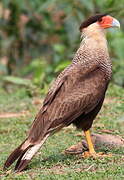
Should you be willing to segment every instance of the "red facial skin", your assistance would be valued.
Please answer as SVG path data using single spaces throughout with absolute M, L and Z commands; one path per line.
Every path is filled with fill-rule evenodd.
M 113 18 L 110 16 L 106 16 L 102 17 L 102 20 L 98 22 L 98 23 L 101 27 L 105 29 L 108 28 L 112 27 Z

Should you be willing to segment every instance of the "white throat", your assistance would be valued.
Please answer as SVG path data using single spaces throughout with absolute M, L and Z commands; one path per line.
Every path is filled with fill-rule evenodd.
M 83 44 L 87 44 L 93 48 L 95 48 L 95 46 L 101 48 L 99 47 L 103 48 L 107 48 L 107 42 L 105 34 L 106 36 L 106 34 L 104 29 L 100 27 L 100 26 L 97 22 L 95 23 L 94 23 L 88 26 L 88 27 L 83 29 L 81 36 L 81 38 L 83 38 L 82 42 L 81 43 L 81 47 Z

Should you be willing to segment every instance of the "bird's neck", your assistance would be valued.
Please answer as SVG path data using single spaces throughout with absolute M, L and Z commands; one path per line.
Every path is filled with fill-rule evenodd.
M 91 64 L 95 62 L 96 60 L 98 63 L 98 60 L 100 64 L 105 63 L 111 63 L 109 57 L 107 45 L 107 41 L 106 39 L 104 30 L 100 28 L 98 24 L 96 23 L 93 24 L 84 29 L 82 33 L 83 39 L 81 42 L 80 46 L 76 53 L 74 58 L 73 61 L 75 63 L 80 62 L 78 63 L 85 64 L 83 63 Z
M 87 48 L 94 49 L 94 50 L 100 48 L 98 49 L 102 49 L 107 50 L 108 48 L 107 49 L 107 44 L 106 35 L 104 29 L 99 26 L 98 23 L 95 23 L 91 25 L 83 30 L 81 37 L 83 37 L 83 39 L 80 45 L 82 47 L 84 47 L 84 45 L 87 45 Z
M 83 39 L 78 50 L 77 51 L 73 59 L 72 64 L 79 64 L 83 67 L 82 68 L 86 66 L 87 67 L 91 66 L 95 64 L 99 64 L 99 67 L 100 65 L 102 71 L 105 73 L 107 78 L 110 79 L 111 77 L 112 69 L 111 59 L 110 61 L 107 45 L 107 41 L 106 39 L 104 30 L 102 30 L 95 22 L 94 24 L 85 29 L 82 34 L 84 38 Z

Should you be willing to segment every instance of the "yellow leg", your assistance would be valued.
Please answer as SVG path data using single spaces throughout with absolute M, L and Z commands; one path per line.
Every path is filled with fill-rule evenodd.
M 86 139 L 88 146 L 90 155 L 91 154 L 96 154 L 96 152 L 95 152 L 93 144 L 91 138 L 90 131 L 88 130 L 86 131 L 84 131 Z
M 100 157 L 110 157 L 113 155 L 111 154 L 105 154 L 102 152 L 97 153 L 95 152 L 93 144 L 91 138 L 90 131 L 88 130 L 86 131 L 84 131 L 86 138 L 87 143 L 88 145 L 89 151 L 85 151 L 83 154 L 83 156 L 84 158 L 91 157 L 95 158 Z

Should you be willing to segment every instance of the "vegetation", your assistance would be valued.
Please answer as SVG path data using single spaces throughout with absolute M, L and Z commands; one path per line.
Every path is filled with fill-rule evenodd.
M 35 0 L 35 3 L 33 0 L 29 1 L 21 0 L 21 4 L 19 0 L 5 0 L 0 3 L 0 39 L 1 43 L 0 48 L 0 77 L 3 81 L 3 87 L 6 83 L 6 78 L 2 78 L 5 76 L 14 76 L 12 79 L 13 81 L 15 76 L 25 79 L 30 79 L 32 84 L 35 85 L 41 89 L 40 93 L 44 93 L 47 86 L 54 78 L 55 75 L 70 63 L 70 61 L 79 45 L 80 39 L 80 34 L 78 28 L 80 24 L 84 19 L 90 15 L 98 12 L 102 13 L 106 12 L 116 17 L 121 23 L 121 31 L 115 30 L 108 33 L 108 37 L 111 57 L 112 57 L 114 74 L 113 75 L 113 82 L 122 86 L 123 86 L 124 82 L 124 73 L 123 68 L 124 64 L 123 61 L 124 53 L 123 49 L 124 45 L 123 18 L 124 14 L 123 5 L 123 0 L 117 1 L 119 0 L 103 0 L 102 2 L 98 0 L 94 0 L 90 1 L 84 0 L 71 1 L 67 0 L 60 1 L 54 0 L 48 1 L 50 0 Z M 10 82 L 12 81 L 9 77 Z M 16 85 L 16 78 L 15 83 Z
M 78 135 L 79 131 L 75 130 L 75 128 L 71 126 L 62 130 L 54 135 L 55 136 L 50 137 L 43 147 L 33 159 L 29 165 L 26 171 L 18 174 L 8 171 L 2 171 L 2 167 L 5 160 L 9 153 L 26 137 L 26 133 L 30 126 L 32 120 L 33 120 L 36 113 L 40 107 L 40 105 L 35 105 L 38 99 L 34 98 L 33 99 L 26 95 L 26 90 L 23 88 L 10 95 L 4 91 L 0 90 L 0 95 L 1 103 L 0 107 L 1 111 L 4 111 L 4 117 L 0 119 L 1 124 L 0 129 L 0 154 L 0 180 L 21 179 L 26 180 L 31 179 L 35 179 L 39 180 L 42 179 L 47 180 L 58 179 L 62 180 L 65 179 L 78 180 L 82 179 L 91 180 L 104 180 L 108 179 L 115 180 L 119 180 L 124 179 L 124 163 L 123 165 L 124 157 L 124 149 L 108 149 L 105 147 L 101 147 L 99 151 L 102 151 L 106 153 L 112 153 L 114 157 L 92 160 L 94 159 L 84 159 L 80 156 L 71 155 L 67 155 L 63 154 L 63 151 L 70 146 L 82 141 L 82 137 Z M 123 138 L 124 132 L 123 126 L 124 122 L 124 89 L 114 85 L 110 85 L 104 105 L 93 126 L 92 131 L 98 133 L 103 133 L 103 130 L 109 130 L 112 134 L 122 136 Z M 19 114 L 22 110 L 25 116 L 19 116 L 10 118 L 6 118 L 7 114 L 14 112 Z M 14 105 L 16 100 L 16 106 Z M 14 166 L 10 167 L 13 168 Z

